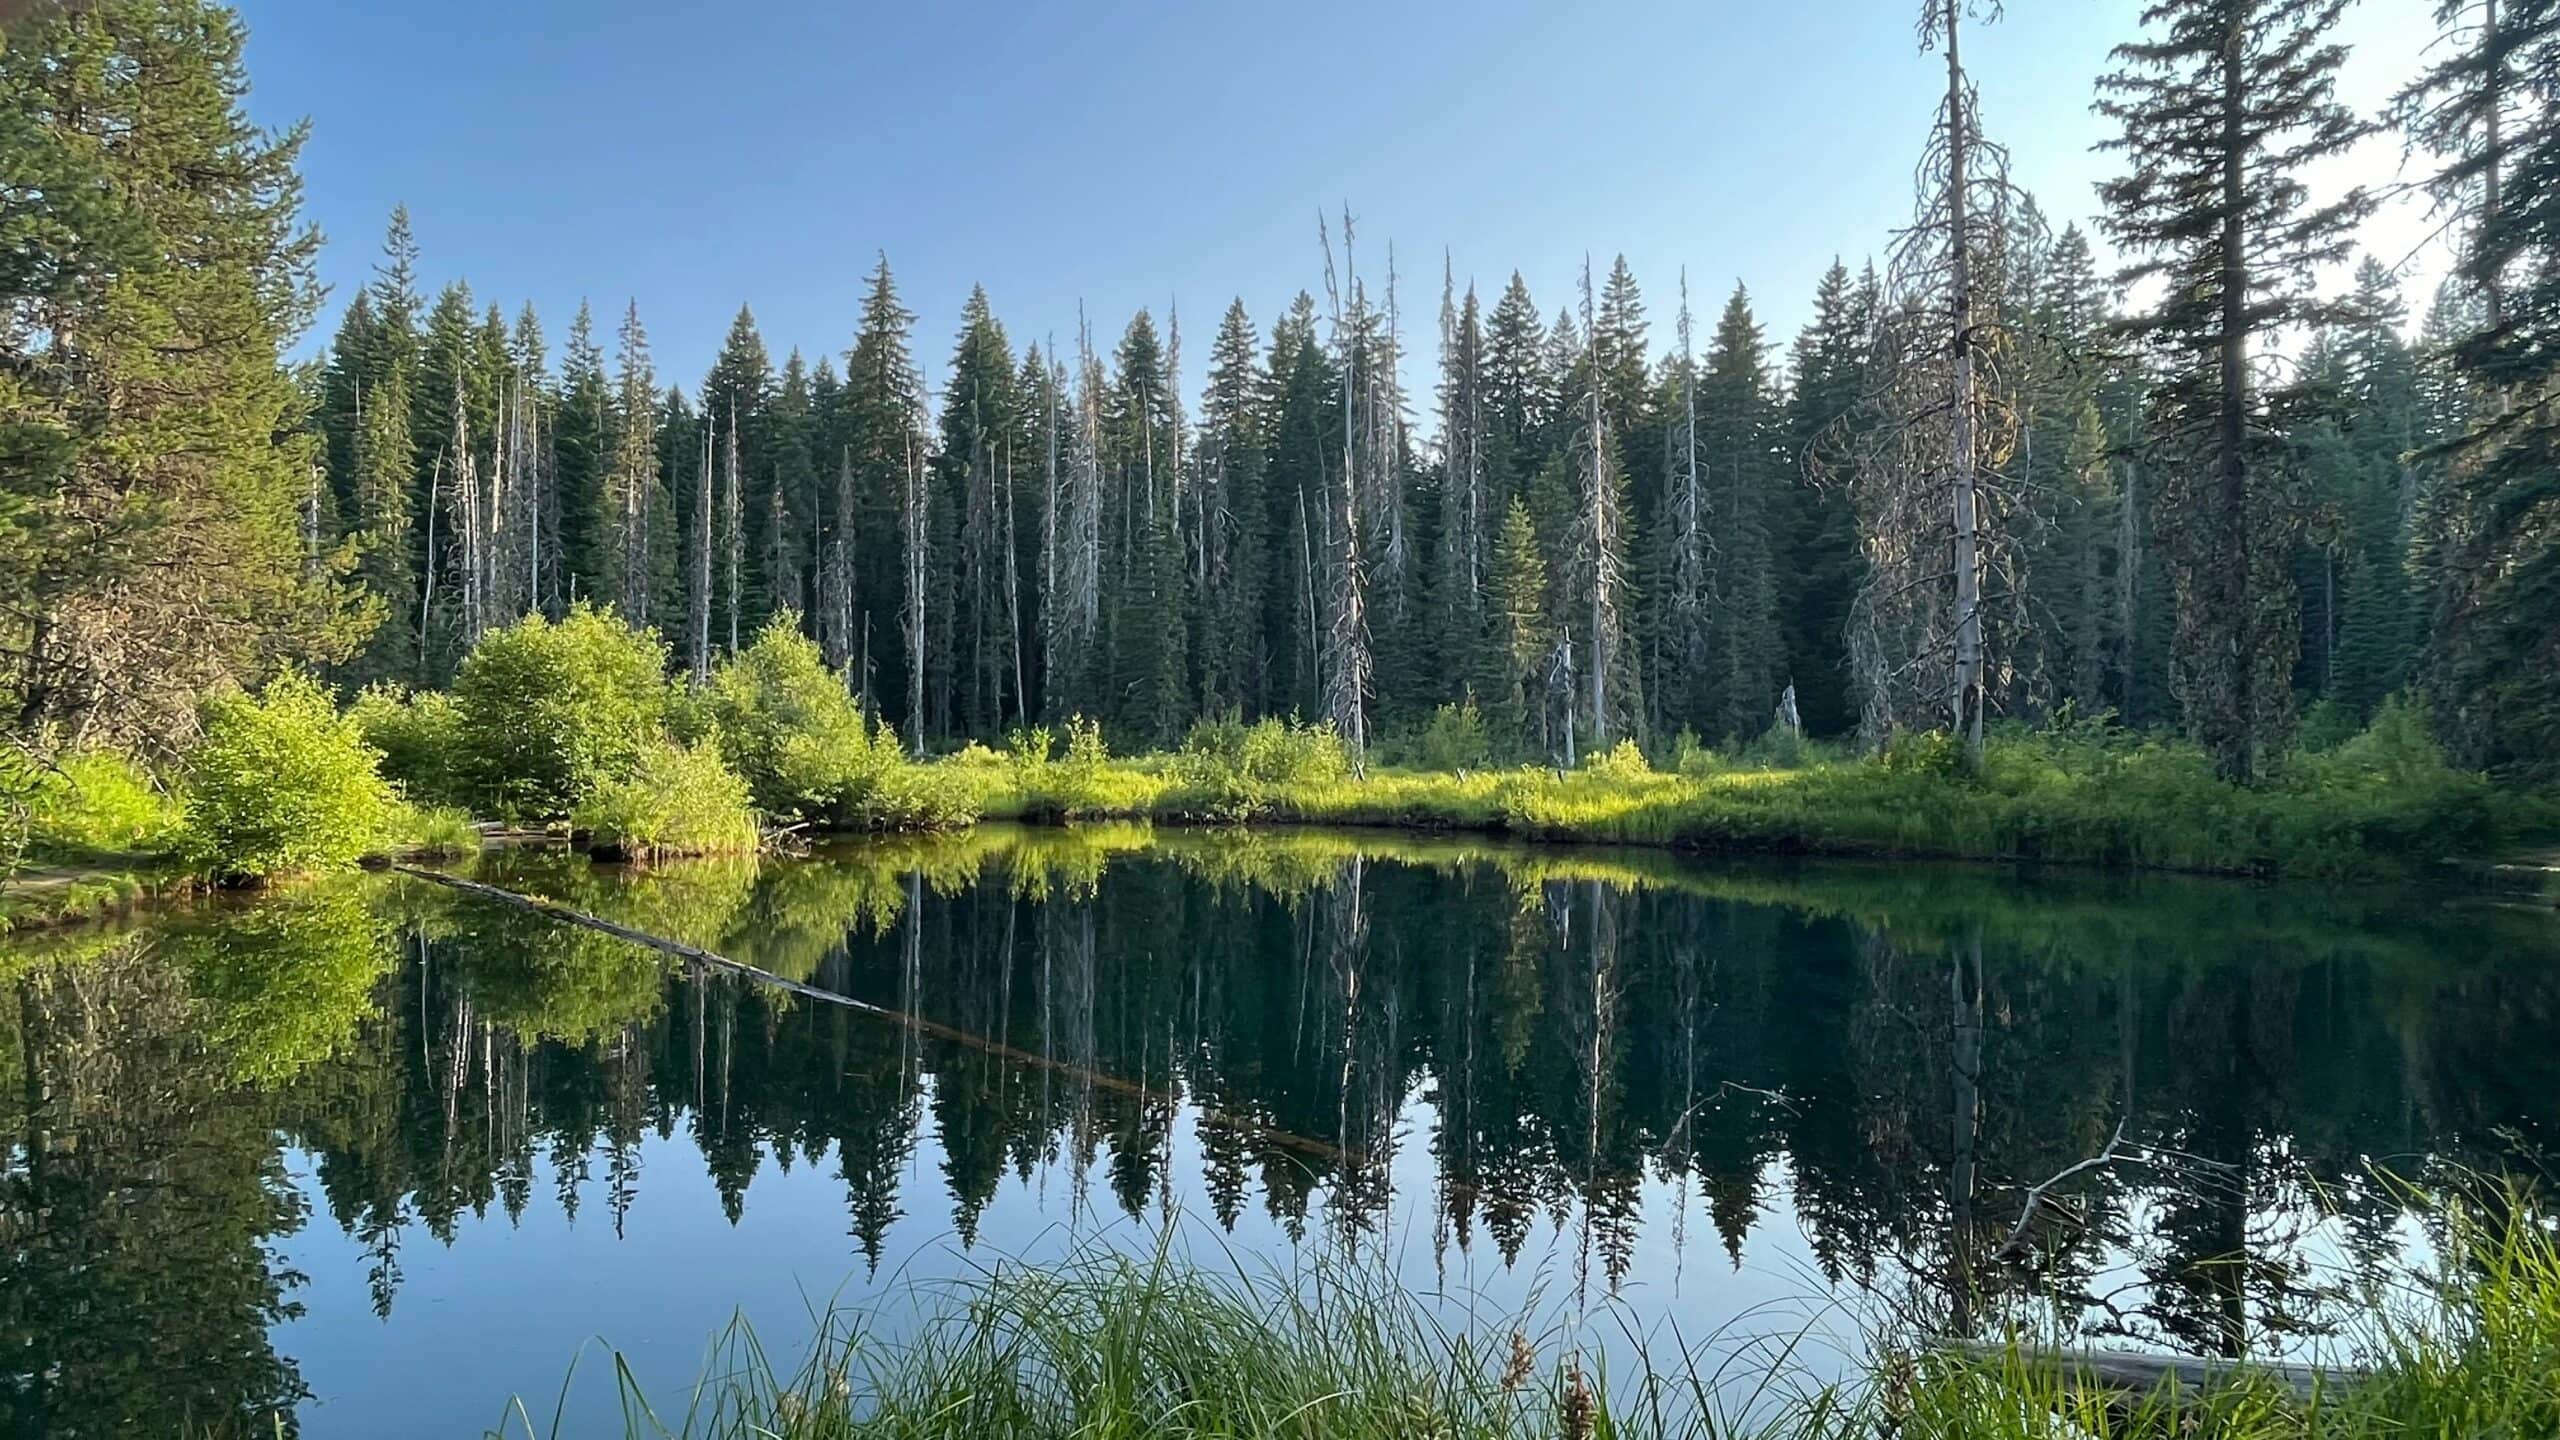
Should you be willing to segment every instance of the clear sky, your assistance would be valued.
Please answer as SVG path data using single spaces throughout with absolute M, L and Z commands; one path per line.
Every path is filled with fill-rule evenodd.
M 918 357 L 937 382 L 968 287 L 982 282 L 1015 342 L 1072 335 L 1080 300 L 1106 346 L 1136 308 L 1180 305 L 1193 387 L 1218 313 L 1238 295 L 1263 329 L 1299 288 L 1322 293 L 1316 212 L 1351 207 L 1363 276 L 1381 282 L 1392 240 L 1416 355 L 1428 364 L 1443 251 L 1490 296 L 1517 267 L 1548 314 L 1571 298 L 1584 254 L 1628 256 L 1664 347 L 1684 265 L 1703 327 L 1737 280 L 1749 285 L 1773 344 L 1793 335 L 1824 265 L 1880 251 L 1909 213 L 1911 174 L 1944 72 L 1913 40 L 1914 0 L 1630 0 L 1626 3 L 1118 3 L 866 5 L 832 0 L 741 0 L 709 6 L 621 0 L 243 0 L 255 118 L 313 123 L 304 169 L 333 297 L 312 345 L 369 273 L 390 206 L 410 205 L 429 289 L 458 275 L 509 312 L 531 298 L 556 348 L 582 295 L 606 341 L 627 297 L 637 297 L 665 381 L 696 382 L 740 303 L 751 305 L 773 352 L 842 353 L 875 252 L 885 251 L 918 324 Z M 2116 162 L 2089 149 L 2111 129 L 2089 106 L 2110 45 L 2134 34 L 2138 0 L 2009 0 L 2007 17 L 1966 40 L 1987 127 L 2057 224 L 2089 218 L 2093 186 Z M 2402 81 L 2433 34 L 2430 0 L 2362 0 L 2339 37 L 2355 46 L 2342 93 L 2370 112 Z M 2414 201 L 2376 223 L 2371 248 L 2399 263 L 2429 228 Z M 2371 140 L 2352 172 L 2387 184 L 2401 168 L 2397 137 Z M 2418 305 L 2442 260 L 2422 252 L 2412 265 Z

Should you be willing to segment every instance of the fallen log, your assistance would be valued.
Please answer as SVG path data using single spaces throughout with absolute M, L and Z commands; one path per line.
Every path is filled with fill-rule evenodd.
M 2018 1363 L 2037 1373 L 2061 1378 L 2066 1384 L 2083 1389 L 2107 1391 L 2139 1398 L 2167 1389 L 2204 1391 L 2241 1383 L 2274 1383 L 2307 1400 L 2315 1394 L 2334 1394 L 2361 1381 L 2369 1372 L 2360 1369 L 2278 1361 L 2169 1355 L 2122 1351 L 2042 1348 L 2000 1341 L 1948 1338 L 1937 1341 L 1933 1349 L 1980 1363 Z

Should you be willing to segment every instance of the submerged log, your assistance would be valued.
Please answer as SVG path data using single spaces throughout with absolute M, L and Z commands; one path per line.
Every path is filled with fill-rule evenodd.
M 1936 1342 L 1933 1349 L 1974 1362 L 1996 1364 L 2014 1362 L 2039 1375 L 2057 1376 L 2068 1386 L 2139 1398 L 2167 1390 L 2204 1391 L 2238 1384 L 2267 1383 L 2286 1388 L 2299 1398 L 2338 1393 L 2361 1381 L 2370 1373 L 2361 1369 L 2276 1361 L 2167 1355 L 2123 1351 L 2042 1349 L 1997 1341 L 1950 1338 Z

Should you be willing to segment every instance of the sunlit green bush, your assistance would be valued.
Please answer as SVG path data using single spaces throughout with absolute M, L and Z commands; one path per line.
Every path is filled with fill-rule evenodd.
M 664 646 L 654 632 L 639 630 L 608 613 L 579 605 L 557 624 L 536 615 L 486 634 L 461 664 L 452 692 L 461 722 L 464 775 L 475 804 L 508 819 L 551 819 L 570 813 L 607 781 L 624 776 L 661 731 L 668 705 Z
M 184 806 L 149 770 L 132 758 L 105 750 L 77 749 L 54 759 L 49 766 L 35 769 L 27 804 L 29 853 L 52 859 L 163 855 L 178 846 L 184 827 Z
M 379 753 L 365 743 L 355 721 L 341 714 L 328 692 L 309 678 L 290 672 L 273 681 L 257 696 L 236 693 L 214 696 L 203 705 L 200 737 L 186 757 L 188 796 L 183 852 L 205 874 L 228 883 L 254 882 L 288 874 L 346 868 L 381 844 L 396 813 L 396 794 L 378 772 Z
M 856 822 L 884 773 L 902 761 L 894 735 L 873 730 L 839 676 L 825 665 L 817 646 L 799 631 L 796 615 L 777 615 L 747 648 L 719 668 L 706 692 L 721 751 L 733 770 L 748 783 L 756 805 L 777 819 L 843 825 Z
M 462 714 L 452 695 L 436 691 L 406 692 L 392 684 L 366 687 L 348 709 L 367 743 L 383 754 L 382 771 L 412 801 L 423 805 L 444 806 L 466 804 L 469 795 Z
M 602 857 L 631 859 L 747 853 L 759 847 L 760 835 L 747 784 L 726 766 L 714 741 L 686 745 L 659 738 L 643 746 L 627 773 L 600 782 L 572 814 L 573 830 L 586 836 L 592 849 Z
M 398 855 L 431 859 L 452 859 L 477 853 L 482 847 L 480 831 L 467 812 L 452 806 L 423 806 L 404 800 L 398 802 L 388 825 L 383 848 Z

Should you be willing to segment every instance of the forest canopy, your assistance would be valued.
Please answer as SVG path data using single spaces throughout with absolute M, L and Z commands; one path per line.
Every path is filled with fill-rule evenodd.
M 445 687 L 484 634 L 593 603 L 664 636 L 668 664 L 699 683 L 779 620 L 916 754 L 1090 716 L 1123 748 L 1176 745 L 1203 718 L 1329 720 L 1352 752 L 1469 714 L 1497 752 L 1569 763 L 1617 744 L 1752 743 L 1771 729 L 1880 747 L 1902 734 L 2063 717 L 2184 731 L 2234 780 L 2278 765 L 2300 728 L 2348 731 L 2409 690 L 2466 766 L 2560 762 L 2560 467 L 2551 407 L 2560 235 L 2542 198 L 2560 181 L 2560 0 L 2448 5 L 2429 67 L 2385 115 L 2356 115 L 2335 98 L 2337 0 L 2161 0 L 2092 97 L 2119 130 L 2096 234 L 2053 226 L 2014 183 L 1959 55 L 1972 6 L 1925 0 L 1920 61 L 1945 67 L 1909 227 L 1875 263 L 1828 265 L 1810 319 L 1780 345 L 1742 287 L 1692 301 L 1687 281 L 1596 260 L 1568 295 L 1533 297 L 1520 276 L 1442 276 L 1422 295 L 1346 213 L 1310 228 L 1311 287 L 1274 316 L 1227 305 L 1187 392 L 1179 317 L 1139 311 L 1116 336 L 1017 346 L 981 289 L 932 379 L 885 255 L 840 356 L 771 355 L 746 308 L 697 383 L 662 370 L 634 301 L 602 332 L 582 304 L 556 353 L 530 304 L 510 316 L 458 280 L 429 293 L 405 209 L 315 363 L 285 358 L 320 308 L 292 131 L 249 123 L 239 17 L 204 0 L 105 0 L 16 22 L 0 62 L 0 724 L 26 749 L 183 744 L 205 696 L 300 666 L 339 686 Z M 2356 241 L 2370 195 L 2314 193 L 2304 171 L 2385 125 L 2423 157 L 2459 261 L 2437 293 L 2415 297 Z

